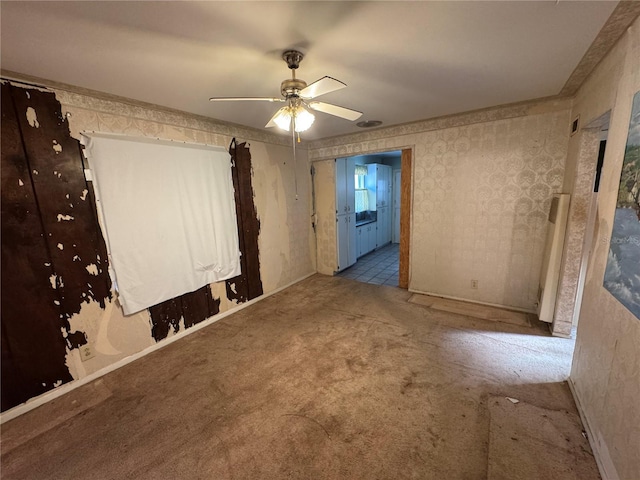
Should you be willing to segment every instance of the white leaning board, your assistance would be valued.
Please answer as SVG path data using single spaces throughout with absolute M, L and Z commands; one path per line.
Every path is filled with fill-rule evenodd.
M 537 312 L 540 320 L 551 323 L 553 320 L 563 251 L 570 199 L 570 194 L 555 194 L 553 197 L 549 214 L 549 221 L 547 225 L 547 235 L 538 291 L 538 305 Z

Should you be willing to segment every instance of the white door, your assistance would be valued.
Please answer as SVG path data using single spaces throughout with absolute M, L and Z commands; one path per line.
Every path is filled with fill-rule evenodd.
M 355 172 L 356 160 L 354 157 L 346 158 L 345 173 L 345 183 L 346 195 L 345 199 L 346 207 L 346 213 L 348 214 L 355 213 Z
M 400 224 L 401 184 L 401 170 L 395 170 L 393 180 L 393 212 L 392 219 L 393 217 L 392 239 L 393 243 L 400 243 Z
M 348 243 L 348 256 L 347 260 L 348 266 L 350 266 L 356 263 L 358 255 L 358 239 L 356 233 L 356 216 L 355 212 L 347 215 Z
M 384 234 L 385 211 L 385 207 L 378 207 L 377 211 L 376 234 L 376 243 L 377 247 L 381 246 L 385 243 L 384 240 L 385 235 Z
M 391 233 L 392 227 L 391 219 L 392 213 L 392 209 L 389 207 L 385 207 L 385 219 L 384 240 L 384 244 L 387 244 L 391 242 L 392 238 L 392 231 Z
M 377 231 L 376 233 L 377 222 L 374 222 L 367 225 L 368 229 L 368 242 L 369 242 L 367 251 L 369 252 L 375 250 L 377 243 Z
M 346 179 L 347 171 L 347 158 L 337 158 L 335 164 L 336 210 L 336 215 L 342 215 L 347 213 L 347 177 Z
M 349 219 L 347 215 L 341 215 L 336 217 L 337 237 L 337 267 L 336 271 L 341 271 L 345 269 L 349 266 L 349 225 L 348 221 Z
M 377 247 L 380 247 L 389 243 L 391 239 L 390 236 L 389 207 L 384 206 L 377 209 Z

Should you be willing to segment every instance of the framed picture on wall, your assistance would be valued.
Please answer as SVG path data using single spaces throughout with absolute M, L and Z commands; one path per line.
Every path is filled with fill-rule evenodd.
M 620 180 L 613 228 L 604 280 L 604 287 L 640 320 L 640 91 L 634 95 L 626 146 Z

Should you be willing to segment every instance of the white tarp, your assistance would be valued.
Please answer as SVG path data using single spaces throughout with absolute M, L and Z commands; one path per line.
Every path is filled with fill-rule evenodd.
M 230 155 L 223 148 L 123 136 L 86 133 L 85 148 L 102 212 L 111 261 L 124 314 L 131 314 L 164 301 L 198 289 L 207 284 L 240 275 L 240 256 Z

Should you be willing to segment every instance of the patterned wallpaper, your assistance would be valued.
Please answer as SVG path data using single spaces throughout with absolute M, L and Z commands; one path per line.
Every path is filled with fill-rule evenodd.
M 587 428 L 595 455 L 604 471 L 603 478 L 635 479 L 640 477 L 640 370 L 640 321 L 604 288 L 603 283 L 617 199 L 620 176 L 628 130 L 633 96 L 640 88 L 640 19 L 638 19 L 592 74 L 578 92 L 573 116 L 579 114 L 586 124 L 611 110 L 611 115 L 597 207 L 591 254 L 589 258 L 570 380 L 579 404 L 587 422 Z M 585 153 L 582 148 L 573 151 L 567 160 L 579 164 Z
M 411 145 L 411 143 L 403 144 L 399 138 L 416 134 L 445 129 L 495 121 L 566 110 L 571 108 L 573 100 L 565 98 L 553 98 L 546 100 L 529 101 L 505 106 L 499 106 L 404 124 L 368 130 L 359 133 L 317 140 L 309 143 L 309 156 L 310 160 L 374 153 L 389 150 L 397 149 L 399 145 Z
M 261 274 L 264 291 L 268 293 L 314 272 L 315 244 L 309 216 L 311 197 L 309 168 L 306 149 L 298 149 L 297 162 L 293 164 L 290 143 L 274 135 L 249 129 L 237 128 L 199 117 L 156 109 L 56 89 L 56 96 L 61 101 L 63 113 L 70 113 L 69 122 L 72 136 L 79 139 L 81 131 L 92 131 L 161 138 L 228 147 L 234 134 L 239 142 L 249 141 L 252 157 L 253 185 L 258 216 L 261 223 L 259 242 Z M 125 318 L 120 308 L 114 303 L 108 305 L 105 311 L 88 304 L 71 321 L 76 328 L 87 332 L 90 342 L 95 344 L 96 357 L 81 363 L 72 351 L 68 354 L 67 363 L 74 378 L 81 378 L 155 343 L 151 337 L 148 314 L 143 312 Z M 220 312 L 234 308 L 235 304 L 226 298 L 224 282 L 212 284 L 213 295 L 221 298 Z M 296 200 L 296 183 L 299 196 Z
M 558 282 L 558 288 L 552 328 L 552 332 L 558 336 L 570 337 L 574 321 L 574 314 L 582 265 L 586 231 L 595 177 L 596 164 L 595 160 L 598 156 L 599 142 L 601 134 L 598 128 L 587 130 L 583 129 L 576 140 L 580 140 L 580 151 L 574 174 L 574 179 L 571 191 L 572 196 L 568 216 L 561 270 Z
M 525 106 L 495 109 L 409 125 L 403 130 L 398 127 L 363 133 L 358 142 L 344 143 L 359 138 L 355 136 L 335 138 L 313 143 L 309 153 L 311 159 L 413 147 L 414 155 L 410 289 L 534 311 L 546 231 L 546 221 L 552 194 L 561 191 L 568 140 L 570 102 L 553 100 Z M 471 279 L 478 280 L 478 289 L 471 289 Z M 418 127 L 427 130 L 415 132 Z
M 413 198 L 411 289 L 532 310 L 535 306 L 551 196 L 560 190 L 563 179 L 567 140 L 566 135 L 569 116 L 567 111 L 550 114 L 522 117 L 431 132 L 417 138 L 416 147 Z M 471 279 L 478 280 L 478 290 L 471 289 Z

